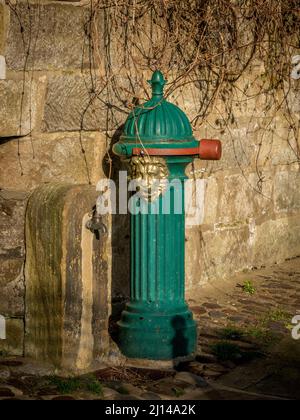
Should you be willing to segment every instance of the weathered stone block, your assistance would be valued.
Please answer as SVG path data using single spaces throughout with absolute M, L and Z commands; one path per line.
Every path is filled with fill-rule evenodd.
M 289 127 L 282 127 L 281 130 L 282 135 L 276 133 L 277 139 L 272 148 L 272 152 L 270 157 L 273 165 L 275 166 L 282 165 L 290 165 L 297 164 L 298 160 L 297 152 L 298 144 L 298 139 L 292 136 L 289 138 L 287 134 L 289 131 Z
M 208 282 L 213 279 L 221 279 L 229 276 L 250 266 L 249 261 L 249 241 L 250 233 L 247 225 L 241 225 L 231 229 L 221 229 L 214 231 L 202 231 L 200 227 L 191 229 L 186 232 L 186 285 L 188 298 L 191 298 L 199 293 L 199 284 Z
M 24 136 L 30 133 L 36 128 L 40 110 L 44 110 L 42 104 L 46 83 L 46 77 L 40 77 L 36 80 L 31 81 L 15 80 L 4 80 L 0 81 L 0 119 L 1 123 L 0 128 L 0 137 Z
M 88 41 L 86 30 L 91 12 L 89 7 L 55 3 L 45 4 L 38 3 L 34 4 L 25 2 L 18 2 L 14 5 L 15 13 L 11 13 L 11 19 L 7 44 L 7 50 L 6 55 L 8 68 L 16 70 L 23 70 L 26 65 L 26 69 L 45 70 L 54 69 L 89 68 Z M 26 57 L 28 51 L 30 54 Z
M 300 192 L 299 188 L 300 178 L 300 173 L 291 171 L 285 171 L 276 173 L 274 181 L 274 192 L 275 210 L 278 212 L 291 212 L 300 209 Z
M 298 80 L 296 81 L 294 81 L 293 86 L 290 90 L 289 88 L 289 92 L 287 96 L 287 103 L 289 108 L 289 112 L 296 113 L 300 113 L 300 81 Z
M 126 112 L 119 112 L 125 106 L 119 102 L 114 92 L 108 97 L 107 89 L 103 89 L 103 81 L 97 78 L 92 81 L 90 72 L 82 74 L 74 74 L 56 75 L 49 78 L 46 100 L 44 118 L 44 129 L 50 132 L 83 130 L 90 131 L 107 131 L 116 129 L 125 122 L 127 116 Z
M 297 162 L 297 143 L 298 139 L 294 134 L 298 132 L 291 129 L 291 120 L 281 111 L 276 112 L 278 113 L 270 118 L 266 118 L 262 119 L 256 118 L 253 121 L 253 130 L 257 130 L 256 151 L 256 157 L 257 167 L 263 170 L 272 165 L 278 166 L 279 165 L 290 165 L 294 162 Z M 242 123 L 247 125 L 247 119 Z
M 185 211 L 186 215 L 185 222 L 186 228 L 196 226 L 203 224 L 204 216 L 204 206 L 207 183 L 207 179 L 193 179 L 186 182 L 185 188 Z
M 256 153 L 255 145 L 256 137 L 253 133 L 249 133 L 245 124 L 239 124 L 235 128 L 225 129 L 218 127 L 213 128 L 205 126 L 201 131 L 195 131 L 195 135 L 198 140 L 205 138 L 214 139 L 218 139 L 222 141 L 222 159 L 219 161 L 210 161 L 210 162 L 198 160 L 195 161 L 195 167 L 197 172 L 205 172 L 209 174 L 218 172 L 238 169 L 243 168 L 245 171 L 253 165 Z
M 25 289 L 23 271 L 23 267 L 24 263 L 23 259 L 5 259 L 0 257 L 0 285 L 1 289 L 0 304 L 0 314 L 10 317 L 24 317 L 24 307 Z
M 273 211 L 272 190 L 272 173 L 265 173 L 261 192 L 259 189 L 258 183 L 259 179 L 256 173 L 241 175 L 233 175 L 225 176 L 224 180 L 219 189 L 219 212 L 217 222 L 224 225 L 229 224 L 235 224 L 235 222 L 244 222 L 249 219 L 255 217 L 260 217 Z
M 24 244 L 25 211 L 27 203 L 28 193 L 17 191 L 12 191 L 0 190 L 0 230 L 1 234 L 0 249 L 0 254 L 1 258 L 7 258 L 15 260 L 16 259 L 23 258 L 25 253 Z M 2 164 L 1 166 L 1 172 L 2 170 Z
M 254 231 L 253 242 L 252 240 L 253 265 L 257 266 L 264 265 L 269 265 L 281 262 L 288 258 L 291 258 L 300 255 L 300 216 L 296 215 L 288 218 L 283 218 L 267 221 L 256 227 Z
M 4 55 L 5 51 L 6 41 L 9 22 L 9 8 L 4 4 L 0 3 L 0 54 Z
M 56 135 L 45 135 L 33 136 L 32 138 L 14 139 L 1 145 L 0 152 L 0 164 L 1 168 L 0 177 L 0 185 L 4 188 L 14 189 L 18 188 L 29 189 L 33 189 L 42 183 L 51 182 L 88 183 L 89 181 L 94 184 L 104 177 L 103 168 L 103 163 L 106 153 L 106 140 L 105 136 L 99 133 L 67 133 Z M 86 152 L 82 153 L 81 145 Z M 18 148 L 20 153 L 18 157 Z
M 1 55 L 0 56 L 0 80 L 5 80 L 6 78 L 6 64 L 5 57 Z
M 0 269 L 0 287 L 2 288 L 8 286 L 6 285 L 12 282 L 19 277 L 22 270 L 24 260 L 20 258 L 2 258 L 0 257 L 1 264 Z M 0 312 L 1 314 L 1 309 Z
M 26 223 L 26 247 L 27 251 L 25 272 L 26 284 L 26 331 L 25 354 L 36 359 L 49 361 L 59 368 L 72 371 L 89 368 L 93 361 L 105 353 L 108 347 L 108 268 L 107 237 L 101 234 L 98 238 L 85 227 L 95 203 L 97 195 L 94 186 L 72 186 L 64 184 L 49 184 L 36 189 L 29 200 Z
M 6 340 L 0 340 L 0 351 L 8 352 L 10 355 L 21 356 L 23 355 L 24 335 L 24 320 L 15 318 L 6 318 Z
M 203 224 L 213 224 L 217 222 L 218 211 L 220 196 L 220 189 L 222 185 L 218 178 L 212 177 L 207 178 L 205 194 L 204 203 L 204 217 Z
M 221 167 L 226 170 L 236 168 L 243 168 L 243 170 L 253 165 L 256 153 L 255 146 L 256 135 L 250 132 L 246 124 L 237 123 L 235 126 L 226 131 L 222 134 L 221 130 L 219 137 L 222 141 L 224 146 L 223 153 L 222 161 L 216 162 L 216 167 Z

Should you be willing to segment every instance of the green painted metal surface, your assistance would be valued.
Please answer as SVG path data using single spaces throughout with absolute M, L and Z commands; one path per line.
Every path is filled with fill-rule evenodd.
M 152 89 L 152 98 L 144 104 L 135 108 L 128 118 L 125 124 L 124 131 L 118 143 L 113 148 L 115 154 L 122 156 L 131 156 L 132 152 L 132 148 L 139 146 L 143 143 L 146 148 L 169 148 L 196 147 L 200 144 L 193 136 L 192 128 L 188 119 L 184 112 L 175 105 L 167 101 L 163 96 L 163 92 L 166 82 L 161 72 L 155 71 L 150 82 Z
M 180 197 L 172 187 L 152 202 L 140 197 L 139 204 L 148 209 L 148 214 L 131 214 L 131 292 L 130 301 L 123 312 L 119 325 L 119 345 L 121 350 L 127 357 L 134 358 L 158 360 L 168 360 L 189 355 L 195 352 L 197 339 L 196 326 L 193 316 L 185 301 L 185 226 L 184 203 L 184 186 L 186 165 L 194 159 L 188 156 L 171 156 L 164 159 L 168 169 L 169 181 L 177 179 L 181 185 Z M 152 78 L 152 99 L 143 106 L 136 109 L 129 117 L 125 125 L 124 134 L 114 148 L 115 153 L 126 158 L 131 157 L 132 148 L 142 144 L 146 148 L 154 147 L 159 148 L 194 147 L 199 144 L 193 137 L 190 124 L 185 114 L 174 105 L 167 102 L 163 97 L 164 78 L 160 72 L 155 72 Z M 164 214 L 163 207 L 166 194 L 170 194 L 170 214 Z M 152 212 L 154 205 L 156 209 L 156 215 Z M 181 207 L 178 212 L 178 202 Z

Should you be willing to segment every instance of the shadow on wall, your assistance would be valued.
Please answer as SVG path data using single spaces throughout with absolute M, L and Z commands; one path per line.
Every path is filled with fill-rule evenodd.
M 112 305 L 112 313 L 109 322 L 109 331 L 113 340 L 116 341 L 117 335 L 117 322 L 120 318 L 126 303 L 129 299 L 130 293 L 130 214 L 114 214 L 112 217 L 112 230 L 111 234 L 112 254 L 112 283 L 111 287 Z M 116 199 L 117 210 L 119 207 L 119 171 L 127 171 L 126 166 L 119 157 L 115 156 L 112 151 L 113 145 L 118 142 L 123 131 L 124 124 L 117 129 L 112 138 L 109 153 L 112 162 L 110 163 L 106 156 L 102 163 L 103 171 L 108 178 L 111 172 L 111 179 L 115 182 L 116 188 Z

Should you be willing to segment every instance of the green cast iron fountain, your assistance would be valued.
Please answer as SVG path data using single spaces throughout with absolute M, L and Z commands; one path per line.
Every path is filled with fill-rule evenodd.
M 128 161 L 130 169 L 130 176 L 139 188 L 139 194 L 131 206 L 131 290 L 130 301 L 123 312 L 119 325 L 119 346 L 124 355 L 131 358 L 158 360 L 169 360 L 191 355 L 195 352 L 197 339 L 196 324 L 185 300 L 185 225 L 184 202 L 184 183 L 187 178 L 185 174 L 186 167 L 196 157 L 208 160 L 218 160 L 221 156 L 221 143 L 217 140 L 207 140 L 197 141 L 194 137 L 190 123 L 184 112 L 164 98 L 165 79 L 160 71 L 155 71 L 150 82 L 152 89 L 152 98 L 145 104 L 134 109 L 127 119 L 123 134 L 113 149 L 115 154 Z

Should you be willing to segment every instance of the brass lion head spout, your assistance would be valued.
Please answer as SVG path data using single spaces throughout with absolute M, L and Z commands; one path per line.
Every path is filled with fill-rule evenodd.
M 165 160 L 162 158 L 146 156 L 141 157 L 137 156 L 130 159 L 130 179 L 135 181 L 138 193 L 142 198 L 151 202 L 155 201 L 160 195 L 164 193 L 167 187 L 169 172 Z

